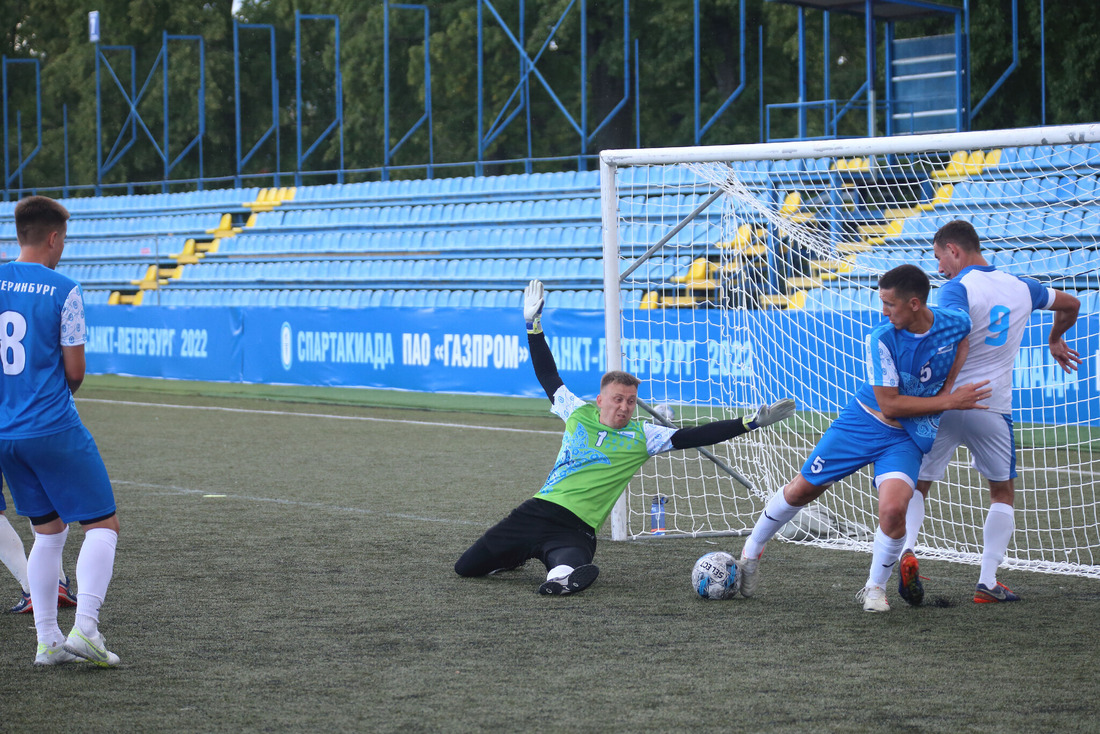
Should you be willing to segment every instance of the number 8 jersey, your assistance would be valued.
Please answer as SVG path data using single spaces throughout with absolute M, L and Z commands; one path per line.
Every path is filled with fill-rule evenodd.
M 2 368 L 0 379 L 0 439 L 18 439 L 47 436 L 81 424 L 65 375 L 61 347 L 85 344 L 85 315 L 80 285 L 73 280 L 43 265 L 31 263 L 11 262 L 0 266 L 0 361 Z

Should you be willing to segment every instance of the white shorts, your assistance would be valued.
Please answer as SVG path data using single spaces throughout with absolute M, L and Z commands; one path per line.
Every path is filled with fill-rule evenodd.
M 1017 477 L 1013 427 L 1011 415 L 984 410 L 955 410 L 944 412 L 941 417 L 938 433 L 933 445 L 922 461 L 918 478 L 922 481 L 936 481 L 942 478 L 959 445 L 966 445 L 971 453 L 973 466 L 989 481 L 1005 481 Z

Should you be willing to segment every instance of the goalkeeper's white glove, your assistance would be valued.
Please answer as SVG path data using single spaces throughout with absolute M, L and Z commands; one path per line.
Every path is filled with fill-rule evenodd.
M 544 304 L 544 286 L 538 279 L 530 281 L 525 290 L 523 311 L 528 333 L 537 334 L 542 332 L 541 321 L 541 314 Z
M 795 400 L 788 398 L 776 402 L 770 405 L 765 404 L 758 407 L 754 413 L 743 418 L 743 424 L 751 430 L 771 425 L 791 417 L 794 413 L 796 405 Z

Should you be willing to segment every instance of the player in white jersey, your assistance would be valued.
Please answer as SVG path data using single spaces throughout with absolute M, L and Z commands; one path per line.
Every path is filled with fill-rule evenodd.
M 832 484 L 873 463 L 874 481 L 878 494 L 879 525 L 875 532 L 869 576 L 856 598 L 866 612 L 889 612 L 885 588 L 903 549 L 906 508 L 912 495 L 923 453 L 930 447 L 936 434 L 939 413 L 947 409 L 980 409 L 989 391 L 983 380 L 950 391 L 965 354 L 966 337 L 970 330 L 970 319 L 965 313 L 926 306 L 930 282 L 921 268 L 906 264 L 890 270 L 879 279 L 879 293 L 886 319 L 871 332 L 866 342 L 868 377 L 836 420 L 828 428 L 793 480 L 770 498 L 741 551 L 741 594 L 753 597 L 758 581 L 758 563 L 766 543 L 805 506 L 823 494 Z
M 960 444 L 968 445 L 976 468 L 989 481 L 991 505 L 984 524 L 982 566 L 973 601 L 980 603 L 1017 601 L 1019 597 L 996 579 L 996 571 L 1003 558 L 1014 532 L 1013 510 L 1015 467 L 1015 450 L 1012 426 L 1012 372 L 1026 326 L 1034 309 L 1053 310 L 1055 315 L 1048 338 L 1050 353 L 1066 373 L 1076 370 L 1081 361 L 1079 354 L 1065 343 L 1063 336 L 1076 322 L 1080 303 L 1073 295 L 1042 285 L 1033 279 L 1006 274 L 989 265 L 981 253 L 979 237 L 971 223 L 959 219 L 942 226 L 933 237 L 933 248 L 941 273 L 950 279 L 940 290 L 939 306 L 967 311 L 972 320 L 968 355 L 956 380 L 959 385 L 975 379 L 989 379 L 993 392 L 986 411 L 947 411 L 942 415 L 938 436 L 921 465 L 918 482 L 907 512 L 906 543 L 900 569 L 902 597 L 916 605 L 923 599 L 918 562 L 913 552 L 924 515 L 924 503 L 933 482 L 940 479 Z
M 73 396 L 85 377 L 85 319 L 80 285 L 55 270 L 64 250 L 69 212 L 57 202 L 41 195 L 21 199 L 14 212 L 20 255 L 16 261 L 0 265 L 0 463 L 18 513 L 30 518 L 36 536 L 26 564 L 38 644 L 35 665 L 55 665 L 87 659 L 101 666 L 118 665 L 119 657 L 108 650 L 98 627 L 99 613 L 113 570 L 119 525 L 112 488 L 98 449 L 77 413 Z M 57 572 L 71 522 L 80 522 L 84 535 L 76 567 L 78 588 L 75 624 L 66 638 L 57 623 Z

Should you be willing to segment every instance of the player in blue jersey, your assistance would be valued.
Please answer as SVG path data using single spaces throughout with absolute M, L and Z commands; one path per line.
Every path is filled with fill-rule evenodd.
M 939 228 L 932 241 L 940 272 L 951 279 L 940 289 L 939 306 L 968 312 L 972 322 L 968 354 L 957 379 L 961 383 L 980 377 L 989 379 L 993 392 L 986 411 L 944 412 L 934 445 L 921 464 L 917 486 L 908 508 L 906 544 L 900 565 L 901 587 L 912 589 L 901 594 L 912 604 L 919 604 L 923 597 L 918 561 L 913 551 L 924 516 L 924 503 L 934 481 L 939 480 L 961 444 L 968 446 L 976 468 L 989 482 L 991 504 L 983 526 L 983 555 L 974 601 L 979 603 L 1016 602 L 1020 597 L 998 581 L 995 573 L 1006 552 L 1014 531 L 1013 504 L 1014 500 L 1015 456 L 1012 416 L 1012 371 L 1032 311 L 1042 309 L 1054 311 L 1054 319 L 1048 337 L 1049 352 L 1065 372 L 1075 371 L 1082 360 L 1077 352 L 1068 346 L 1062 336 L 1076 323 L 1080 302 L 1073 295 L 1042 285 L 1033 279 L 1014 276 L 997 270 L 982 257 L 979 235 L 969 222 L 957 219 Z
M 950 388 L 965 355 L 970 318 L 964 313 L 927 306 L 930 285 L 927 275 L 915 265 L 903 265 L 886 272 L 879 280 L 879 294 L 887 320 L 872 330 L 866 342 L 868 378 L 836 420 L 829 427 L 794 479 L 768 501 L 741 553 L 742 595 L 753 596 L 758 585 L 758 563 L 766 543 L 807 504 L 821 495 L 832 484 L 874 463 L 874 480 L 879 496 L 879 526 L 875 532 L 870 575 L 856 598 L 867 612 L 889 611 L 885 587 L 903 549 L 906 509 L 914 488 L 923 453 L 930 448 L 935 437 L 939 415 L 943 410 L 981 408 L 990 391 L 985 382 L 964 385 L 952 393 Z
M 17 203 L 14 214 L 20 253 L 17 260 L 0 266 L 0 467 L 7 481 L 18 514 L 29 517 L 35 533 L 27 570 L 38 642 L 35 664 L 54 665 L 86 659 L 102 666 L 118 665 L 119 657 L 108 650 L 98 627 L 99 611 L 112 575 L 119 525 L 111 484 L 95 443 L 78 416 L 73 396 L 85 377 L 85 319 L 81 288 L 75 281 L 55 271 L 64 249 L 69 213 L 61 204 L 45 196 L 30 196 Z M 76 567 L 78 592 L 75 624 L 66 638 L 58 625 L 56 577 L 70 522 L 79 522 L 85 532 Z
M 634 419 L 639 380 L 628 372 L 612 371 L 603 376 L 595 405 L 580 399 L 563 384 L 541 328 L 541 315 L 544 299 L 543 285 L 537 280 L 530 283 L 525 292 L 524 315 L 527 325 L 530 354 L 536 376 L 553 405 L 551 411 L 567 424 L 557 460 L 541 489 L 489 530 L 462 555 L 453 568 L 463 577 L 477 577 L 522 566 L 528 559 L 538 558 L 548 570 L 546 580 L 539 588 L 540 595 L 574 594 L 588 587 L 597 577 L 600 569 L 592 562 L 597 545 L 596 534 L 637 469 L 653 455 L 674 450 L 712 445 L 793 416 L 795 403 L 789 399 L 762 406 L 751 415 L 682 429 Z

